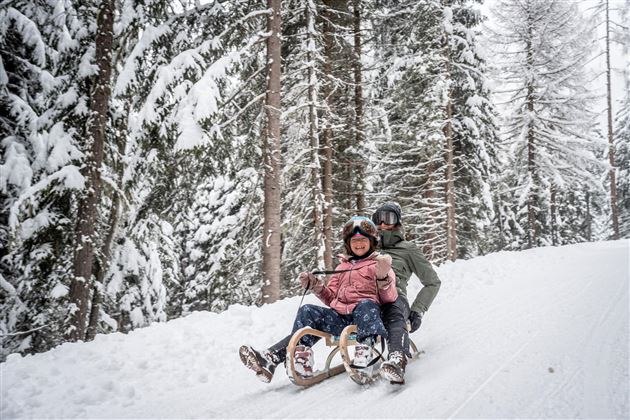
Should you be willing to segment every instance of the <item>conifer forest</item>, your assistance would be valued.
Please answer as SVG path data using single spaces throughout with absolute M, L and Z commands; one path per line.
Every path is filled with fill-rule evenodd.
M 2 0 L 0 8 L 0 362 L 12 353 L 39 353 L 67 341 L 91 340 L 99 333 L 124 332 L 202 310 L 220 312 L 232 304 L 257 305 L 300 294 L 299 272 L 332 268 L 342 247 L 339 235 L 342 224 L 352 215 L 369 215 L 383 202 L 393 200 L 401 204 L 405 233 L 435 265 L 490 253 L 630 237 L 630 4 L 625 0 L 492 0 L 484 4 L 478 0 Z

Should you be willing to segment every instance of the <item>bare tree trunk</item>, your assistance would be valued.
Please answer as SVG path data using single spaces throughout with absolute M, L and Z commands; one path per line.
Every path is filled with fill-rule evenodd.
M 531 181 L 530 190 L 528 194 L 527 208 L 528 212 L 528 245 L 530 249 L 535 246 L 537 239 L 537 230 L 536 226 L 537 216 L 537 193 L 538 189 L 535 159 L 535 138 L 533 128 L 528 122 L 527 140 L 528 160 L 528 171 Z M 527 42 L 527 62 L 530 67 L 533 67 L 533 58 L 532 43 L 533 35 L 531 32 L 531 25 L 529 25 L 529 36 Z M 528 113 L 533 114 L 534 110 L 534 91 L 531 82 L 527 89 L 527 107 Z
M 435 220 L 437 219 L 438 215 L 435 208 L 433 208 L 433 203 L 436 199 L 435 188 L 435 181 L 434 176 L 436 169 L 436 165 L 434 162 L 430 162 L 427 166 L 426 176 L 428 177 L 423 187 L 423 195 L 425 200 L 428 205 L 424 210 L 425 217 L 430 228 L 424 230 L 423 235 L 424 239 L 422 249 L 423 254 L 431 261 L 436 261 L 441 258 L 438 254 L 436 247 L 438 236 L 435 230 Z
M 268 0 L 268 6 L 272 13 L 268 20 L 268 27 L 271 34 L 267 40 L 267 80 L 266 109 L 267 123 L 263 149 L 264 169 L 264 207 L 263 240 L 262 248 L 263 254 L 263 274 L 262 303 L 272 303 L 280 297 L 281 236 L 281 154 L 280 131 L 281 101 L 281 43 L 280 39 L 281 27 L 281 0 Z
M 323 203 L 321 179 L 321 164 L 319 154 L 319 135 L 318 131 L 319 125 L 316 106 L 317 104 L 317 97 L 314 62 L 312 54 L 309 50 L 307 53 L 308 67 L 309 123 L 309 134 L 311 145 L 311 183 L 313 202 L 313 213 L 312 211 L 314 241 L 317 246 L 317 268 L 325 268 L 324 257 L 324 252 L 325 248 L 324 244 L 322 219 L 321 212 L 323 208 Z M 312 41 L 312 35 L 309 29 L 315 26 L 312 12 L 308 4 L 305 9 L 307 25 L 307 35 Z
M 557 220 L 557 201 L 556 203 L 557 191 L 555 185 L 552 184 L 550 187 L 550 202 L 551 222 L 550 220 L 552 239 L 552 245 L 556 246 L 559 244 Z
M 103 244 L 103 249 L 96 273 L 96 281 L 93 288 L 92 297 L 92 302 L 87 330 L 85 340 L 89 341 L 93 340 L 97 332 L 100 310 L 101 296 L 102 290 L 100 289 L 103 285 L 105 276 L 108 270 L 111 257 L 111 246 L 113 242 L 113 238 L 117 229 L 120 210 L 120 199 L 119 194 L 115 191 L 108 224 L 108 232 Z
M 95 274 L 96 280 L 92 287 L 92 301 L 91 303 L 87 329 L 85 337 L 85 341 L 92 341 L 95 337 L 98 331 L 98 324 L 100 320 L 100 310 L 102 299 L 102 292 L 103 282 L 109 266 L 109 262 L 111 255 L 111 241 L 115 228 L 110 225 L 109 230 L 101 257 L 97 270 Z M 113 207 L 110 216 L 110 222 L 113 215 L 118 213 Z
M 586 237 L 587 241 L 592 241 L 592 216 L 591 212 L 590 193 L 589 191 L 586 191 L 585 197 L 586 203 L 586 224 L 587 222 L 586 231 Z
M 537 238 L 537 230 L 536 226 L 537 214 L 536 210 L 537 194 L 536 173 L 534 136 L 532 127 L 529 127 L 527 136 L 528 142 L 527 148 L 528 150 L 528 171 L 531 181 L 530 190 L 528 194 L 527 208 L 528 218 L 528 243 L 530 249 L 535 246 Z M 531 97 L 529 97 L 527 106 L 529 111 L 533 113 L 533 103 Z
M 620 239 L 619 228 L 619 219 L 617 201 L 616 179 L 615 156 L 615 151 L 613 139 L 613 124 L 612 109 L 611 86 L 610 42 L 609 13 L 609 5 L 608 0 L 606 0 L 606 70 L 607 92 L 607 122 L 608 128 L 609 156 L 610 168 L 609 172 L 610 182 L 610 189 L 611 211 L 613 230 L 613 239 Z
M 85 175 L 86 183 L 86 192 L 79 202 L 76 230 L 76 248 L 73 265 L 73 277 L 70 288 L 70 327 L 66 334 L 70 341 L 84 340 L 88 313 L 92 271 L 94 260 L 95 233 L 98 216 L 98 211 L 97 207 L 101 197 L 102 183 L 100 171 L 103 157 L 108 108 L 111 92 L 112 55 L 114 6 L 114 0 L 102 0 L 97 19 L 97 32 L 95 42 L 95 54 L 98 73 L 90 102 L 90 117 L 88 121 L 88 136 L 92 144 L 90 153 L 86 159 Z
M 449 86 L 447 94 L 447 103 L 445 108 L 446 120 L 443 131 L 446 141 L 446 197 L 447 205 L 446 209 L 447 213 L 446 223 L 447 241 L 447 259 L 454 261 L 457 259 L 457 237 L 456 214 L 456 208 L 454 178 L 454 153 L 452 120 L 453 114 L 452 93 Z M 448 51 L 448 39 L 446 34 L 444 40 L 444 49 L 445 53 L 447 78 L 450 80 L 451 76 L 450 55 Z
M 333 107 L 331 81 L 329 80 L 332 75 L 333 47 L 333 28 L 331 24 L 332 17 L 330 11 L 330 6 L 329 2 L 325 2 L 325 8 L 323 13 L 324 51 L 325 60 L 324 65 L 324 74 L 328 78 L 323 85 L 323 95 L 326 102 L 326 108 L 325 113 L 326 117 L 325 126 L 323 134 L 324 142 L 324 172 L 322 182 L 322 186 L 324 198 L 323 220 L 324 234 L 324 261 L 325 267 L 329 270 L 333 268 L 333 261 L 332 257 L 333 251 L 333 194 L 332 165 L 333 153 L 331 115 Z
M 116 171 L 118 190 L 113 192 L 112 204 L 108 221 L 108 231 L 105 240 L 103 241 L 101 254 L 98 260 L 97 268 L 94 273 L 96 280 L 95 284 L 93 285 L 92 300 L 88 325 L 85 340 L 90 341 L 94 339 L 98 329 L 98 323 L 100 319 L 100 307 L 102 299 L 102 288 L 104 283 L 104 279 L 110 265 L 112 243 L 117 230 L 120 213 L 121 197 L 119 191 L 123 191 L 123 181 L 124 167 L 122 162 L 118 162 Z M 121 127 L 117 130 L 122 134 L 118 136 L 118 154 L 123 157 L 126 141 L 126 136 L 127 132 L 125 127 Z
M 355 104 L 355 147 L 360 150 L 364 142 L 364 131 L 363 122 L 364 106 L 362 84 L 362 66 L 361 62 L 362 52 L 361 25 L 361 0 L 354 0 L 354 72 L 355 94 L 354 98 Z M 356 171 L 354 176 L 356 187 L 356 209 L 358 214 L 365 213 L 366 209 L 365 194 L 365 168 L 363 160 L 357 160 L 356 165 Z
M 446 185 L 447 213 L 447 258 L 452 261 L 457 260 L 457 230 L 455 213 L 456 213 L 455 191 L 454 182 L 454 148 L 453 144 L 452 115 L 452 106 L 450 94 L 446 108 L 447 120 L 444 130 L 446 141 L 447 164 L 446 173 L 447 180 Z

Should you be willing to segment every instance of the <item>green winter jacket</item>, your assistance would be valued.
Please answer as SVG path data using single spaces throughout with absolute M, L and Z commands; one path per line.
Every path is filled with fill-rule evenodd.
M 408 302 L 407 293 L 407 287 L 409 279 L 412 274 L 416 274 L 424 286 L 417 295 L 411 306 L 411 310 L 416 312 L 423 313 L 428 309 L 436 296 L 440 287 L 441 282 L 431 264 L 424 256 L 418 247 L 411 242 L 405 241 L 402 232 L 398 231 L 390 231 L 382 230 L 380 233 L 381 237 L 380 246 L 384 253 L 391 255 L 392 259 L 392 267 L 396 275 L 396 284 L 399 295 L 404 297 Z

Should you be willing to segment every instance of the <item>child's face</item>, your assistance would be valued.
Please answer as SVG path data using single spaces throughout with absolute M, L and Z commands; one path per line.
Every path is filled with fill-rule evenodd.
M 370 247 L 370 241 L 367 237 L 361 236 L 355 236 L 350 239 L 350 246 L 353 253 L 357 256 L 363 256 L 369 251 Z

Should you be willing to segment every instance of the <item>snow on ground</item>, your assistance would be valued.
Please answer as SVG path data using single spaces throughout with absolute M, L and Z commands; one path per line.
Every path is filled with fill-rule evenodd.
M 407 367 L 407 385 L 398 388 L 382 381 L 369 387 L 359 387 L 343 374 L 305 390 L 291 384 L 280 367 L 271 384 L 262 384 L 240 362 L 237 350 L 243 342 L 263 348 L 289 332 L 300 298 L 292 298 L 259 308 L 236 305 L 221 314 L 201 312 L 179 319 L 123 334 L 100 335 L 91 343 L 69 343 L 42 354 L 25 357 L 14 355 L 1 365 L 0 418 L 316 418 L 629 418 L 629 300 L 630 240 L 528 250 L 524 252 L 502 252 L 470 260 L 446 264 L 437 269 L 444 285 L 419 331 L 411 337 L 425 353 Z M 420 286 L 416 281 L 409 294 L 413 296 Z M 321 358 L 327 352 L 323 347 L 315 348 Z M 311 295 L 305 301 L 316 303 Z

